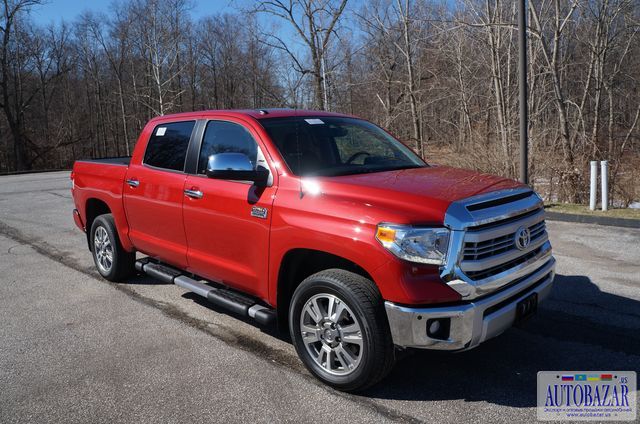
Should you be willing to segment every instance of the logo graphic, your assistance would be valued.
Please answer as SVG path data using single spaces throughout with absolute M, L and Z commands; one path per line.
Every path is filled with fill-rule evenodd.
M 251 210 L 251 216 L 254 217 L 265 219 L 267 218 L 268 211 L 267 208 L 253 206 Z
M 530 242 L 530 230 L 525 227 L 520 227 L 515 233 L 514 240 L 515 238 L 515 243 L 516 247 L 520 250 L 524 250 L 529 246 Z
M 630 371 L 539 371 L 537 381 L 537 420 L 550 421 L 636 421 L 637 411 L 636 372 Z

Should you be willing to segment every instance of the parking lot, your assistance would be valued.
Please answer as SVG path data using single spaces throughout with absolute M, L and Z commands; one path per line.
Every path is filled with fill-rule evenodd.
M 324 421 L 361 422 L 397 421 L 404 422 L 504 422 L 535 421 L 536 373 L 541 370 L 633 370 L 640 373 L 640 230 L 550 221 L 547 225 L 558 262 L 555 289 L 534 318 L 473 350 L 457 354 L 414 352 L 403 359 L 385 381 L 361 395 L 341 394 L 317 382 L 304 369 L 286 335 L 225 313 L 174 285 L 161 284 L 142 276 L 116 284 L 102 280 L 96 271 L 84 235 L 73 225 L 69 172 L 0 176 L 0 397 L 0 422 L 225 422 L 258 421 L 320 422 Z

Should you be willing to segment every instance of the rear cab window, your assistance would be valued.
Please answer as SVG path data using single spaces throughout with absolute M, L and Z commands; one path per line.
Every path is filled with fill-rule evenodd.
M 157 168 L 183 172 L 189 143 L 196 121 L 184 121 L 180 122 L 161 123 L 155 127 L 146 148 L 143 164 Z

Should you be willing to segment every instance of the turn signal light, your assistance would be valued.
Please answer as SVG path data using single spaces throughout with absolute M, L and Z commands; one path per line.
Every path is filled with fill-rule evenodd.
M 393 243 L 395 239 L 396 233 L 394 229 L 386 227 L 378 227 L 377 230 L 376 237 L 380 242 L 385 243 Z

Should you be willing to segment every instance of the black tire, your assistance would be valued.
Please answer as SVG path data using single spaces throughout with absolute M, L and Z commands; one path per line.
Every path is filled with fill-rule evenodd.
M 381 295 L 372 281 L 360 275 L 341 269 L 328 269 L 309 276 L 295 289 L 289 309 L 289 327 L 294 346 L 303 363 L 312 374 L 325 383 L 339 390 L 350 392 L 361 391 L 379 382 L 391 371 L 395 362 L 394 348 Z M 321 356 L 319 360 L 314 358 L 311 351 L 318 352 L 323 348 L 332 349 L 326 340 L 331 340 L 332 344 L 338 342 L 341 347 L 348 341 L 339 339 L 344 335 L 338 323 L 335 327 L 327 328 L 328 334 L 319 329 L 316 333 L 306 332 L 304 337 L 301 330 L 301 321 L 312 316 L 307 311 L 305 316 L 304 309 L 312 306 L 313 300 L 321 302 L 325 295 L 330 295 L 327 299 L 333 296 L 351 310 L 345 316 L 354 315 L 353 320 L 348 320 L 346 325 L 355 320 L 360 325 L 361 347 L 347 344 L 359 361 L 351 371 L 344 365 L 341 372 L 347 372 L 347 375 L 336 375 L 327 370 L 330 355 Z M 340 366 L 345 363 L 344 356 L 331 363 Z M 309 342 L 319 333 L 323 339 L 316 342 Z M 336 334 L 340 335 L 335 339 L 328 339 Z M 302 338 L 307 336 L 312 336 L 305 342 Z M 336 333 L 331 333 L 331 328 L 337 328 Z M 340 303 L 333 299 L 332 303 Z M 332 308 L 328 306 L 322 311 Z M 310 321 L 311 326 L 316 321 Z M 322 328 L 316 323 L 316 328 Z M 338 353 L 333 358 L 342 354 Z
M 106 279 L 110 281 L 119 281 L 134 274 L 135 270 L 135 252 L 129 252 L 124 249 L 121 244 L 117 232 L 112 214 L 103 214 L 95 218 L 92 224 L 90 232 L 90 242 L 92 254 L 96 267 L 101 275 Z M 96 249 L 96 233 L 107 234 L 111 248 L 111 266 L 107 267 L 100 263 L 99 255 L 100 248 Z

